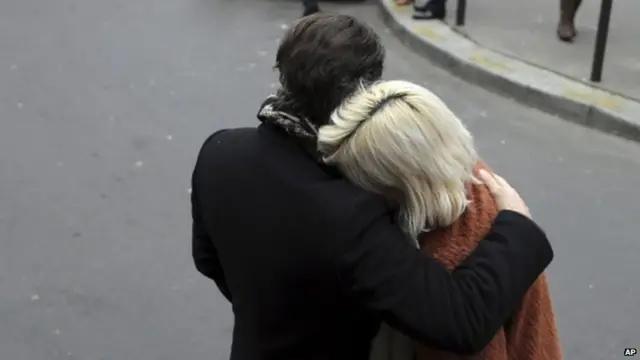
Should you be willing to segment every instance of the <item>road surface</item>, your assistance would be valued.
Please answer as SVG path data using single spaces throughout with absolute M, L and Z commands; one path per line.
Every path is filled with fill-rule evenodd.
M 300 3 L 283 1 L 215 0 L 155 1 L 147 0 L 62 0 L 58 1 L 6 0 L 0 6 L 0 360 L 222 360 L 228 357 L 232 326 L 230 308 L 211 283 L 196 272 L 190 258 L 189 179 L 195 156 L 203 140 L 217 128 L 257 124 L 255 114 L 262 99 L 272 90 L 274 51 L 283 26 L 300 14 Z M 442 96 L 473 131 L 484 159 L 519 188 L 554 244 L 557 256 L 549 272 L 567 359 L 596 360 L 621 358 L 624 347 L 640 345 L 640 240 L 640 146 L 567 123 L 462 82 L 421 60 L 384 31 L 373 4 L 333 5 L 333 9 L 358 14 L 380 30 L 388 50 L 386 77 L 408 79 L 425 84 Z

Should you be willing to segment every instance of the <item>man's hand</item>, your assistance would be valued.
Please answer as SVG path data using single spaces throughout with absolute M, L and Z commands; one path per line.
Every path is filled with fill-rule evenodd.
M 508 210 L 517 212 L 531 219 L 531 215 L 527 206 L 524 201 L 514 188 L 504 179 L 498 175 L 494 173 L 493 174 L 485 170 L 479 170 L 479 176 L 483 182 L 489 189 L 495 200 L 499 210 Z

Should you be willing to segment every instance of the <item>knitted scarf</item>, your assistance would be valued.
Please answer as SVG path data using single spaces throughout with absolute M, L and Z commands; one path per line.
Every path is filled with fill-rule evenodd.
M 472 359 L 477 360 L 563 360 L 553 308 L 546 277 L 543 273 L 525 295 L 520 305 L 512 317 L 496 335 L 486 348 L 476 356 L 464 357 L 440 351 L 417 344 L 417 360 L 439 359 L 446 360 Z M 472 184 L 469 189 L 470 205 L 462 216 L 450 227 L 438 229 L 420 238 L 423 243 L 422 252 L 433 257 L 450 270 L 463 262 L 490 229 L 493 220 L 499 211 L 487 186 Z M 478 167 L 490 170 L 485 164 L 481 162 Z

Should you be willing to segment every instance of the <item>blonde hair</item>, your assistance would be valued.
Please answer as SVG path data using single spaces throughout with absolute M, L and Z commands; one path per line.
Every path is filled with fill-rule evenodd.
M 402 203 L 398 216 L 401 228 L 417 242 L 417 235 L 426 230 L 450 225 L 461 216 L 468 204 L 466 186 L 469 181 L 477 181 L 473 175 L 473 170 L 478 160 L 472 136 L 463 124 L 437 96 L 421 86 L 405 81 L 384 81 L 362 88 L 333 112 L 330 124 L 319 129 L 318 147 L 326 163 L 336 165 L 351 182 L 370 191 L 388 196 L 392 191 L 400 192 Z

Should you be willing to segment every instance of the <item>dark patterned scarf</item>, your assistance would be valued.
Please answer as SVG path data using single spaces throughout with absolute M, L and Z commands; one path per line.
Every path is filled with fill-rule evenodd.
M 322 162 L 322 157 L 317 150 L 317 142 L 318 128 L 305 117 L 297 115 L 293 109 L 284 101 L 281 90 L 277 93 L 269 96 L 262 104 L 257 116 L 262 123 L 273 125 L 283 130 L 294 138 L 317 160 Z

